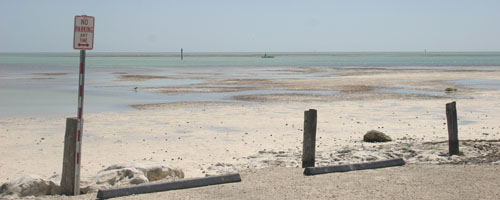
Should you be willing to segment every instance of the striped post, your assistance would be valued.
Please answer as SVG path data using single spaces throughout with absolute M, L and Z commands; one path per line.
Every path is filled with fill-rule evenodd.
M 85 62 L 86 50 L 80 50 L 80 59 L 79 82 L 78 102 L 77 129 L 76 151 L 75 168 L 75 174 L 74 195 L 80 195 L 80 171 L 82 155 L 81 150 L 82 143 L 83 123 L 83 113 L 84 91 L 84 84 L 85 66 Z

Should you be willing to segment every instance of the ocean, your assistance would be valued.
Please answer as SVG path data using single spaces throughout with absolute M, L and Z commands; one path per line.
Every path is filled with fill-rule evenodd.
M 212 79 L 282 79 L 333 78 L 340 68 L 343 73 L 348 72 L 409 71 L 446 70 L 500 70 L 500 52 L 320 52 L 267 52 L 275 58 L 261 58 L 266 52 L 240 52 L 197 53 L 185 52 L 183 61 L 178 53 L 164 53 L 150 52 L 128 53 L 93 52 L 87 50 L 85 89 L 85 101 L 84 112 L 123 111 L 134 109 L 129 105 L 138 104 L 163 103 L 185 101 L 216 101 L 235 102 L 230 97 L 234 95 L 245 94 L 284 93 L 289 91 L 262 90 L 231 92 L 195 93 L 191 92 L 172 94 L 154 92 L 146 89 L 162 87 L 187 86 L 194 84 L 200 84 Z M 48 115 L 72 115 L 76 114 L 78 77 L 79 53 L 77 51 L 66 53 L 0 53 L 0 118 Z M 151 75 L 165 77 L 143 80 L 123 80 L 122 75 Z M 471 85 L 471 87 L 479 87 L 483 85 L 497 89 L 497 85 L 481 80 L 474 80 L 482 84 Z M 293 69 L 316 69 L 309 73 Z M 309 91 L 313 93 L 321 93 L 324 91 Z

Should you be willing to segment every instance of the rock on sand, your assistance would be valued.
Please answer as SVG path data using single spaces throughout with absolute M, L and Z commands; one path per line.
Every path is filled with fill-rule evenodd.
M 382 132 L 375 130 L 371 130 L 366 133 L 363 138 L 363 141 L 368 142 L 385 142 L 392 141 L 392 140 L 389 136 Z

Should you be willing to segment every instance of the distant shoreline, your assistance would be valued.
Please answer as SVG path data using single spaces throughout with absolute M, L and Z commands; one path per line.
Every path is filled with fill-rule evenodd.
M 360 57 L 369 56 L 392 57 L 457 57 L 470 56 L 477 57 L 500 56 L 500 52 L 426 52 L 428 53 L 420 52 L 274 52 L 276 53 L 270 52 L 184 52 L 184 57 L 260 57 L 266 53 L 271 56 L 282 57 Z M 87 53 L 87 57 L 179 57 L 181 53 L 177 52 L 91 52 Z M 22 53 L 18 52 L 6 53 L 0 53 L 0 56 L 4 55 L 13 56 L 32 56 L 55 57 L 77 57 L 80 55 L 76 52 L 30 52 Z

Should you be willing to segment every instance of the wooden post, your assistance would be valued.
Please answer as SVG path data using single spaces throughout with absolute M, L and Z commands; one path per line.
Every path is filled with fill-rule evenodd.
M 61 181 L 61 193 L 65 195 L 74 195 L 75 191 L 74 192 L 75 186 L 75 172 L 76 162 L 75 162 L 77 135 L 76 136 L 78 120 L 77 118 L 67 118 L 66 125 L 65 137 L 64 142 L 64 148 L 63 167 Z
M 183 48 L 181 48 L 181 60 L 183 60 Z
M 447 121 L 449 140 L 449 156 L 456 155 L 460 154 L 459 153 L 459 143 L 458 136 L 457 117 L 456 102 L 453 102 L 446 104 L 446 109 Z
M 316 135 L 317 115 L 317 111 L 314 109 L 310 109 L 309 111 L 305 111 L 304 116 L 304 124 L 303 143 L 302 166 L 302 168 L 310 167 L 314 167 L 315 163 L 315 151 Z

